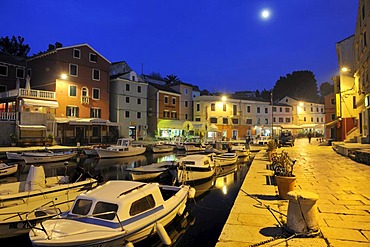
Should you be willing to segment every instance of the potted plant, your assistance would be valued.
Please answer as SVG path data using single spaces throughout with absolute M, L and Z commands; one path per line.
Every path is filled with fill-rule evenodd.
M 279 195 L 280 198 L 284 199 L 288 199 L 287 194 L 290 191 L 294 190 L 296 178 L 294 174 L 293 173 L 293 169 L 296 162 L 296 160 L 293 160 L 289 157 L 287 152 L 283 151 L 279 157 L 274 161 L 273 166 L 274 173 L 278 189 Z
M 18 138 L 16 134 L 16 132 L 15 134 L 14 132 L 10 134 L 11 146 L 16 146 L 17 140 L 18 142 Z
M 52 133 L 50 133 L 47 138 L 47 143 L 48 145 L 52 145 L 53 144 L 54 136 Z
M 267 150 L 266 150 L 268 154 L 269 161 L 272 162 L 272 158 L 273 152 L 274 154 L 277 148 L 277 145 L 275 141 L 274 140 L 270 140 L 269 142 L 268 140 L 267 146 Z

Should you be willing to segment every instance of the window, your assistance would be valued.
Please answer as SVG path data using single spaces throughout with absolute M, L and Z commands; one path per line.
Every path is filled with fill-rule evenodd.
M 265 119 L 265 124 L 268 124 L 268 119 Z
M 184 102 L 185 107 L 188 107 L 188 101 L 186 99 Z
M 67 106 L 66 109 L 66 116 L 74 117 L 78 117 L 79 115 L 79 108 L 75 106 Z
M 282 112 L 282 107 L 279 107 L 279 111 Z
M 152 195 L 148 195 L 132 203 L 129 213 L 130 213 L 130 216 L 133 216 L 146 211 L 150 209 L 155 207 L 155 203 L 154 199 Z
M 200 122 L 202 120 L 198 117 L 196 118 L 195 119 L 196 122 Z
M 8 74 L 8 67 L 4 65 L 0 65 L 0 76 L 7 76 Z
M 185 118 L 187 121 L 188 118 L 188 114 L 185 114 Z
M 83 215 L 87 215 L 90 210 L 90 209 L 92 205 L 92 201 L 90 200 L 82 199 L 78 199 L 73 208 L 72 211 L 73 214 Z
M 142 89 L 141 90 L 141 86 L 138 86 L 137 88 L 137 92 L 140 93 L 141 93 Z
M 276 112 L 276 107 L 273 107 L 272 110 L 274 112 Z
M 130 97 L 125 97 L 125 101 L 126 103 L 130 103 Z
M 226 103 L 223 103 L 223 111 L 226 111 Z
M 69 75 L 72 76 L 73 76 L 77 77 L 78 75 L 78 65 L 74 64 L 69 64 Z
M 27 70 L 27 76 L 32 77 L 32 69 L 30 68 L 28 69 Z
M 93 88 L 92 91 L 92 98 L 95 100 L 99 100 L 100 98 L 100 89 L 98 88 Z
M 281 117 L 279 117 L 279 123 L 283 123 L 283 118 Z
M 313 122 L 313 117 L 311 117 L 311 122 Z
M 69 96 L 72 97 L 77 97 L 77 86 L 73 85 L 69 85 Z
M 81 90 L 81 101 L 84 105 L 85 104 L 89 103 L 88 90 L 86 87 L 83 87 Z
M 126 91 L 130 91 L 130 84 L 126 84 Z
M 134 76 L 132 76 L 132 81 L 136 81 L 136 77 Z
M 250 113 L 251 111 L 251 106 L 247 106 L 247 112 Z
M 331 120 L 335 120 L 336 117 L 335 114 L 331 114 Z
M 100 70 L 97 69 L 93 69 L 92 74 L 92 79 L 98 81 L 100 81 Z
M 237 105 L 233 105 L 233 111 L 232 109 L 233 113 L 232 113 L 235 117 L 237 114 Z
M 93 118 L 101 118 L 101 109 L 99 108 L 91 108 L 90 113 L 90 117 Z
M 177 112 L 176 111 L 172 111 L 171 114 L 171 118 L 177 118 Z
M 311 107 L 311 112 L 313 112 L 313 107 Z
M 228 124 L 228 118 L 223 118 L 223 124 Z
M 317 118 L 317 122 L 319 122 L 319 118 Z
M 199 113 L 200 109 L 200 104 L 198 102 L 196 105 L 196 111 L 198 111 Z
M 186 87 L 185 91 L 185 95 L 188 95 L 188 89 Z
M 97 55 L 93 53 L 89 53 L 89 61 L 95 63 L 97 62 Z
M 237 118 L 233 118 L 232 120 L 232 124 L 237 125 L 239 122 Z
M 251 125 L 252 123 L 252 119 L 246 119 L 246 124 L 247 124 Z
M 285 108 L 285 112 L 288 113 L 290 112 L 290 108 Z
M 330 101 L 331 106 L 332 105 L 335 105 L 335 99 L 333 97 Z
M 211 103 L 211 111 L 215 111 L 215 103 Z
M 273 123 L 276 123 L 276 119 L 277 118 L 273 117 Z
M 259 126 L 260 122 L 260 118 L 257 118 L 257 123 Z
M 306 122 L 306 117 L 304 117 L 304 122 Z
M 125 111 L 125 118 L 129 118 L 130 116 L 130 111 Z
M 164 96 L 164 103 L 167 104 L 169 103 L 169 97 L 168 96 Z
M 108 220 L 112 220 L 115 218 L 117 210 L 118 210 L 118 205 L 116 204 L 105 202 L 100 202 L 100 201 L 96 203 L 93 213 L 95 215 L 94 217 Z M 99 215 L 100 214 L 102 215 Z
M 353 96 L 353 109 L 357 109 L 356 100 L 356 96 Z
M 79 49 L 78 49 L 73 49 L 73 57 L 79 59 L 80 59 L 80 54 L 81 56 L 80 51 Z
M 141 119 L 141 112 L 137 112 L 137 119 Z
M 172 97 L 172 105 L 176 105 L 176 98 Z
M 214 123 L 217 124 L 217 118 L 213 117 L 210 118 L 210 123 Z
M 268 112 L 268 108 L 265 108 L 265 112 L 267 115 Z
M 141 105 L 141 99 L 139 97 L 137 100 L 137 104 L 140 105 Z
M 101 128 L 98 126 L 92 126 L 92 136 L 95 137 L 100 137 L 101 135 Z
M 260 113 L 260 107 L 257 107 L 257 113 Z
M 290 118 L 286 118 L 286 123 L 290 123 Z
M 164 110 L 163 113 L 163 117 L 165 118 L 169 118 L 170 116 L 170 114 L 168 110 Z
M 25 71 L 24 68 L 16 68 L 16 78 L 18 78 L 23 79 L 25 75 Z

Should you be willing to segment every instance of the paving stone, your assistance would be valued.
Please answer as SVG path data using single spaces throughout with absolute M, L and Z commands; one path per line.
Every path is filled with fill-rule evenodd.
M 359 230 L 355 230 L 342 228 L 326 227 L 322 227 L 320 228 L 324 237 L 328 239 L 334 239 L 343 240 L 356 241 L 363 242 L 367 241 L 366 237 L 364 235 L 363 236 Z

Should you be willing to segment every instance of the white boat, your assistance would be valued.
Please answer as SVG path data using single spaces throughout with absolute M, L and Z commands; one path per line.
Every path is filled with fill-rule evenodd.
M 206 148 L 203 144 L 199 143 L 184 143 L 183 145 L 186 152 L 201 152 L 205 151 Z
M 235 152 L 231 152 L 229 153 L 225 153 L 214 155 L 213 158 L 216 164 L 216 165 L 221 166 L 225 166 L 235 164 L 237 162 L 238 156 Z
M 96 148 L 105 148 L 108 146 L 103 144 L 98 144 L 96 145 L 92 145 L 88 147 L 86 147 L 83 149 L 84 153 L 88 156 L 96 156 L 98 155 L 95 149 Z
M 172 152 L 174 150 L 174 146 L 170 145 L 162 144 L 156 144 L 152 146 L 152 152 L 155 153 L 159 153 Z
M 78 181 L 70 182 L 70 177 L 64 176 L 45 177 L 43 166 L 38 167 L 31 165 L 26 181 L 2 184 L 0 188 L 0 238 L 6 238 L 28 233 L 30 226 L 61 213 L 70 209 L 76 196 L 85 191 L 94 187 L 99 183 L 95 178 L 86 178 L 85 174 L 81 173 Z
M 7 152 L 7 155 L 8 159 L 23 160 L 24 160 L 26 164 L 45 163 L 51 162 L 62 161 L 67 160 L 74 157 L 78 153 L 69 151 L 65 152 L 53 152 L 49 150 L 48 151 L 42 152 L 23 152 L 22 154 L 14 153 Z
M 154 163 L 149 165 L 132 168 L 128 168 L 125 170 L 128 170 L 132 178 L 132 180 L 147 180 L 154 179 L 168 172 L 168 176 L 172 174 L 168 171 L 170 170 L 177 169 L 177 162 L 175 161 L 161 161 L 163 162 Z
M 239 157 L 246 157 L 250 155 L 250 150 L 245 144 L 245 143 L 236 142 L 231 144 L 230 150 L 231 152 L 235 152 L 238 156 Z
M 213 159 L 212 160 L 212 155 L 198 154 L 188 155 L 183 157 L 178 160 L 179 164 L 177 174 L 173 174 L 178 183 L 185 183 L 189 181 L 193 181 L 205 179 L 212 177 L 215 173 L 215 163 Z
M 136 146 L 132 145 L 132 139 L 128 138 L 120 138 L 122 139 L 118 139 L 116 145 L 113 145 L 106 148 L 105 149 L 101 148 L 95 148 L 95 149 L 97 153 L 100 158 L 106 158 L 123 157 L 139 155 L 145 153 L 146 149 L 146 147 L 140 145 Z
M 36 225 L 29 233 L 30 240 L 34 246 L 99 246 L 103 247 L 108 246 L 131 246 L 135 243 L 157 233 L 159 234 L 164 244 L 170 245 L 171 241 L 164 227 L 171 223 L 177 215 L 182 215 L 186 206 L 187 199 L 193 197 L 196 192 L 188 185 L 176 186 L 161 185 L 157 183 L 145 183 L 132 181 L 118 180 L 111 180 L 104 184 L 93 190 L 79 195 L 76 199 L 71 210 L 60 217 L 56 217 L 45 221 L 41 224 Z
M 18 168 L 18 164 L 12 164 L 0 163 L 0 177 L 1 177 L 13 174 L 17 172 Z

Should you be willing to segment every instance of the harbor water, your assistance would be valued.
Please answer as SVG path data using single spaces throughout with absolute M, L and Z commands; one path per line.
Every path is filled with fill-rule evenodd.
M 224 225 L 248 170 L 253 157 L 249 158 L 239 158 L 236 164 L 224 167 L 218 171 L 218 175 L 210 179 L 188 184 L 196 189 L 196 194 L 194 199 L 189 199 L 185 212 L 181 217 L 177 217 L 166 229 L 166 230 L 172 241 L 172 246 L 215 246 Z M 46 177 L 73 173 L 76 167 L 82 167 L 92 175 L 101 175 L 105 181 L 112 180 L 131 180 L 130 173 L 125 169 L 147 165 L 157 162 L 175 160 L 179 156 L 185 154 L 171 153 L 165 154 L 148 154 L 122 158 L 102 159 L 91 157 L 82 156 L 67 162 L 58 162 L 43 164 Z M 29 165 L 22 164 L 16 175 L 0 179 L 0 183 L 13 182 L 25 180 L 28 173 Z M 32 246 L 27 235 L 17 237 L 4 239 L 2 246 Z M 157 235 L 154 236 L 135 244 L 135 246 L 164 246 Z M 163 183 L 171 183 L 170 179 L 161 178 L 158 182 Z

